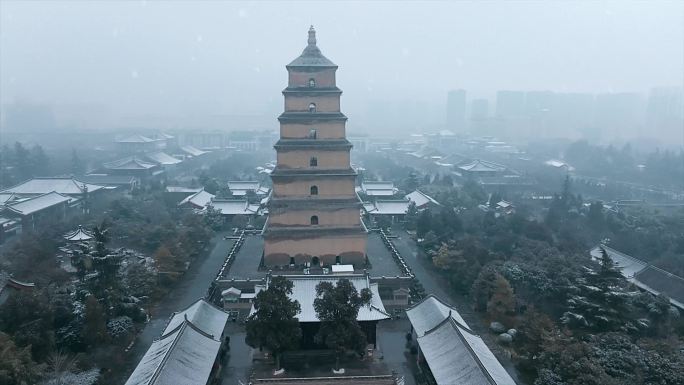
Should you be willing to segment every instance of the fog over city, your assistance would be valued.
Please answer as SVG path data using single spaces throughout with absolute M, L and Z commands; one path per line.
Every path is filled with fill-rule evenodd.
M 684 1 L 346 1 L 112 0 L 34 1 L 0 0 L 0 385 L 683 385 L 684 373 Z
M 0 98 L 4 130 L 68 128 L 102 130 L 136 127 L 171 129 L 275 129 L 281 98 L 283 66 L 304 48 L 307 27 L 315 25 L 322 52 L 341 67 L 338 83 L 344 92 L 341 105 L 350 118 L 348 130 L 373 135 L 406 134 L 444 129 L 448 90 L 466 89 L 469 112 L 474 99 L 488 99 L 488 117 L 501 117 L 503 108 L 496 101 L 498 91 L 550 91 L 557 95 L 591 94 L 598 104 L 577 114 L 607 115 L 564 129 L 548 127 L 549 137 L 590 138 L 606 143 L 644 137 L 665 139 L 660 145 L 682 144 L 682 131 L 666 125 L 655 130 L 649 122 L 649 97 L 655 89 L 681 89 L 684 79 L 684 5 L 679 1 L 513 2 L 364 2 L 102 1 L 2 1 L 0 11 Z M 499 122 L 486 133 L 516 139 L 531 136 L 528 128 L 519 132 Z M 37 107 L 47 117 L 38 123 L 24 122 L 21 111 Z M 550 117 L 564 107 L 541 107 Z M 546 126 L 555 125 L 555 120 L 547 118 Z M 633 120 L 624 125 L 624 115 L 628 115 Z M 595 134 L 604 122 L 603 135 Z M 471 130 L 468 124 L 458 131 Z

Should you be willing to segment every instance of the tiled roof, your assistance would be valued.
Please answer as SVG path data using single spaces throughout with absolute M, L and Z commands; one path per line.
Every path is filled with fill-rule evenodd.
M 209 193 L 204 190 L 201 190 L 196 193 L 189 196 L 182 200 L 178 205 L 181 206 L 188 204 L 190 204 L 198 208 L 203 208 L 214 198 L 214 194 Z
M 649 265 L 645 262 L 618 251 L 606 246 L 597 246 L 590 250 L 590 255 L 595 259 L 600 260 L 601 256 L 601 247 L 603 247 L 608 255 L 614 263 L 615 265 L 622 273 L 627 278 L 632 278 L 639 272 L 646 268 Z
M 255 190 L 259 189 L 260 185 L 261 184 L 257 181 L 228 181 L 228 188 L 231 190 Z
M 156 165 L 152 163 L 143 160 L 136 157 L 129 157 L 125 158 L 102 164 L 106 169 L 127 170 L 143 170 L 150 169 L 156 167 Z
M 648 267 L 639 272 L 636 273 L 635 278 L 637 285 L 655 294 L 664 294 L 668 296 L 673 304 L 679 308 L 684 310 L 684 278 L 675 275 L 653 266 L 648 266 Z
M 2 205 L 8 202 L 10 202 L 17 197 L 16 196 L 15 194 L 11 192 L 6 192 L 8 193 L 0 193 L 0 205 Z
M 675 275 L 641 260 L 616 250 L 604 245 L 599 245 L 590 250 L 591 256 L 595 259 L 601 259 L 601 248 L 605 249 L 607 254 L 626 278 L 640 288 L 655 295 L 662 294 L 667 295 L 670 299 L 671 304 L 681 309 L 684 309 L 684 278 Z
M 159 151 L 159 152 L 150 153 L 145 155 L 147 159 L 155 163 L 162 165 L 171 165 L 180 163 L 183 161 L 163 152 Z
M 418 190 L 416 190 L 408 194 L 404 197 L 410 201 L 414 202 L 417 207 L 421 207 L 430 203 L 437 205 L 440 205 L 436 200 L 424 193 Z
M 228 314 L 212 305 L 203 299 L 199 299 L 194 303 L 184 310 L 179 312 L 174 313 L 162 335 L 168 334 L 176 328 L 187 319 L 195 326 L 205 333 L 212 336 L 212 338 L 217 340 L 221 338 L 224 329 L 228 319 Z
M 128 379 L 125 385 L 172 385 L 207 384 L 221 345 L 221 342 L 212 338 L 185 319 L 172 330 L 164 335 L 159 340 L 154 341 Z
M 405 311 L 414 329 L 419 336 L 424 334 L 448 317 L 449 315 L 467 328 L 468 326 L 456 309 L 451 307 L 433 295 L 430 295 L 418 303 Z
M 377 215 L 402 215 L 407 213 L 409 206 L 410 202 L 407 200 L 377 200 L 371 203 L 364 203 L 364 209 L 367 213 Z
M 84 185 L 90 193 L 104 188 L 104 186 L 86 183 L 70 177 L 41 177 L 31 179 L 9 188 L 2 191 L 2 193 L 14 193 L 18 195 L 34 195 L 45 194 L 53 191 L 61 194 L 70 195 L 81 195 L 84 191 Z
M 85 182 L 100 185 L 129 185 L 134 184 L 136 180 L 135 176 L 119 175 L 95 174 L 91 174 L 78 177 L 79 180 Z
M 469 385 L 515 385 L 514 381 L 499 362 L 481 338 L 473 333 L 456 310 L 433 296 L 429 296 L 422 301 L 407 310 L 407 315 L 417 335 L 417 342 L 435 380 L 438 385 L 450 385 L 454 384 Z
M 443 322 L 425 334 L 416 338 L 418 343 L 437 385 L 515 385 L 514 381 L 499 362 L 480 337 L 474 334 L 468 329 L 460 325 L 451 318 L 445 318 Z
M 207 151 L 203 151 L 193 146 L 189 145 L 185 145 L 180 147 L 181 150 L 186 153 L 193 156 L 199 156 L 209 152 Z
M 121 143 L 146 143 L 153 142 L 157 141 L 157 139 L 153 139 L 139 134 L 135 134 L 116 140 L 116 142 Z
M 179 186 L 167 186 L 165 190 L 166 192 L 173 193 L 196 193 L 202 190 L 202 188 L 195 188 Z
M 474 172 L 502 172 L 506 170 L 505 166 L 499 164 L 478 159 L 477 159 L 470 162 L 458 165 L 458 168 L 465 171 Z
M 68 202 L 72 199 L 53 191 L 45 194 L 7 205 L 6 209 L 12 212 L 19 214 L 23 216 L 32 214 L 57 205 Z
M 259 205 L 254 205 L 250 204 L 245 200 L 230 200 L 214 199 L 210 203 L 214 209 L 220 210 L 222 215 L 249 215 L 256 214 L 259 208 Z

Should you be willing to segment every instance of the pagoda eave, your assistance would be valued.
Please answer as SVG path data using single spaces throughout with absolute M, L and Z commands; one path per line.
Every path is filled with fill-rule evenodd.
M 281 92 L 285 95 L 309 96 L 326 95 L 341 95 L 343 91 L 337 87 L 325 88 L 296 87 L 287 87 Z
M 277 167 L 270 175 L 274 181 L 281 178 L 295 177 L 305 179 L 312 178 L 316 178 L 328 176 L 335 176 L 356 177 L 357 173 L 353 169 L 339 170 L 322 170 L 300 169 L 284 169 Z
M 304 111 L 300 112 L 286 112 L 281 114 L 278 118 L 279 121 L 286 123 L 288 122 L 305 123 L 311 122 L 312 123 L 323 121 L 338 121 L 347 122 L 347 117 L 343 114 L 338 112 L 330 113 L 326 113 L 318 112 L 314 113 Z
M 269 223 L 269 226 L 265 229 L 264 234 L 265 239 L 279 239 L 288 240 L 297 239 L 316 238 L 328 236 L 342 237 L 347 236 L 363 236 L 367 235 L 367 231 L 362 227 L 357 226 L 353 227 L 321 227 L 303 226 L 299 227 L 291 226 L 284 227 L 274 226 Z
M 283 152 L 306 150 L 329 151 L 343 151 L 350 150 L 353 146 L 348 140 L 330 141 L 326 143 L 321 141 L 313 140 L 295 140 L 291 141 L 282 139 L 274 145 L 274 149 Z

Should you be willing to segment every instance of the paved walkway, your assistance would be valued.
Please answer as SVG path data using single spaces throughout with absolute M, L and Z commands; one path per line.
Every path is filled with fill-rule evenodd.
M 447 281 L 434 267 L 431 262 L 405 230 L 401 229 L 393 229 L 393 234 L 398 237 L 391 239 L 397 250 L 402 256 L 424 288 L 427 294 L 432 294 L 454 306 L 467 323 L 471 330 L 479 334 L 516 382 L 522 384 L 517 371 L 510 359 L 504 357 L 503 350 L 496 342 L 495 337 L 489 330 L 487 325 L 480 316 L 472 310 L 470 300 L 466 297 L 452 292 Z
M 377 330 L 377 348 L 382 359 L 389 370 L 396 372 L 399 377 L 404 377 L 405 381 L 405 385 L 415 385 L 415 380 L 413 376 L 411 361 L 415 361 L 416 356 L 410 354 L 407 350 L 407 344 L 405 336 L 410 330 L 410 324 L 406 318 L 398 320 L 387 320 L 378 323 Z
M 380 234 L 377 232 L 372 232 L 368 234 L 367 253 L 369 262 L 372 266 L 369 272 L 371 276 L 376 277 L 386 276 L 387 277 L 402 276 L 401 270 L 392 256 L 391 252 L 384 244 Z
M 266 276 L 267 272 L 258 270 L 264 249 L 264 238 L 259 234 L 245 235 L 245 241 L 236 255 L 234 260 L 227 273 L 227 278 L 243 279 L 250 278 L 260 278 Z
M 237 385 L 241 382 L 247 385 L 252 365 L 252 348 L 245 343 L 245 339 L 246 333 L 244 329 L 244 325 L 237 323 L 230 323 L 227 328 L 226 332 L 230 337 L 230 347 L 228 360 L 223 369 L 222 376 L 222 385 Z
M 151 319 L 139 334 L 134 345 L 129 354 L 130 367 L 125 377 L 129 375 L 155 339 L 159 338 L 171 314 L 187 307 L 198 299 L 203 297 L 223 263 L 226 256 L 233 244 L 234 240 L 224 238 L 228 233 L 222 232 L 217 234 L 211 239 L 209 247 L 211 251 L 194 261 L 187 272 L 183 275 L 175 286 L 152 311 Z

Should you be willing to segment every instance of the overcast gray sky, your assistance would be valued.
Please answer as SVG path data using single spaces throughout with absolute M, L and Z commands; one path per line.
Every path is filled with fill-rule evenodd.
M 530 1 L 450 2 L 345 2 L 121 1 L 2 1 L 0 11 L 0 102 L 7 104 L 17 99 L 56 104 L 92 104 L 105 106 L 113 117 L 142 114 L 167 115 L 266 113 L 280 109 L 286 78 L 285 65 L 303 50 L 309 25 L 314 24 L 318 32 L 318 42 L 325 55 L 339 65 L 338 84 L 344 91 L 343 108 L 352 120 L 354 112 L 361 114 L 369 101 L 414 99 L 443 104 L 450 88 L 466 88 L 471 96 L 491 96 L 498 89 L 610 92 L 629 91 L 646 92 L 651 86 L 680 85 L 684 82 L 684 2 L 627 1 L 555 2 Z

